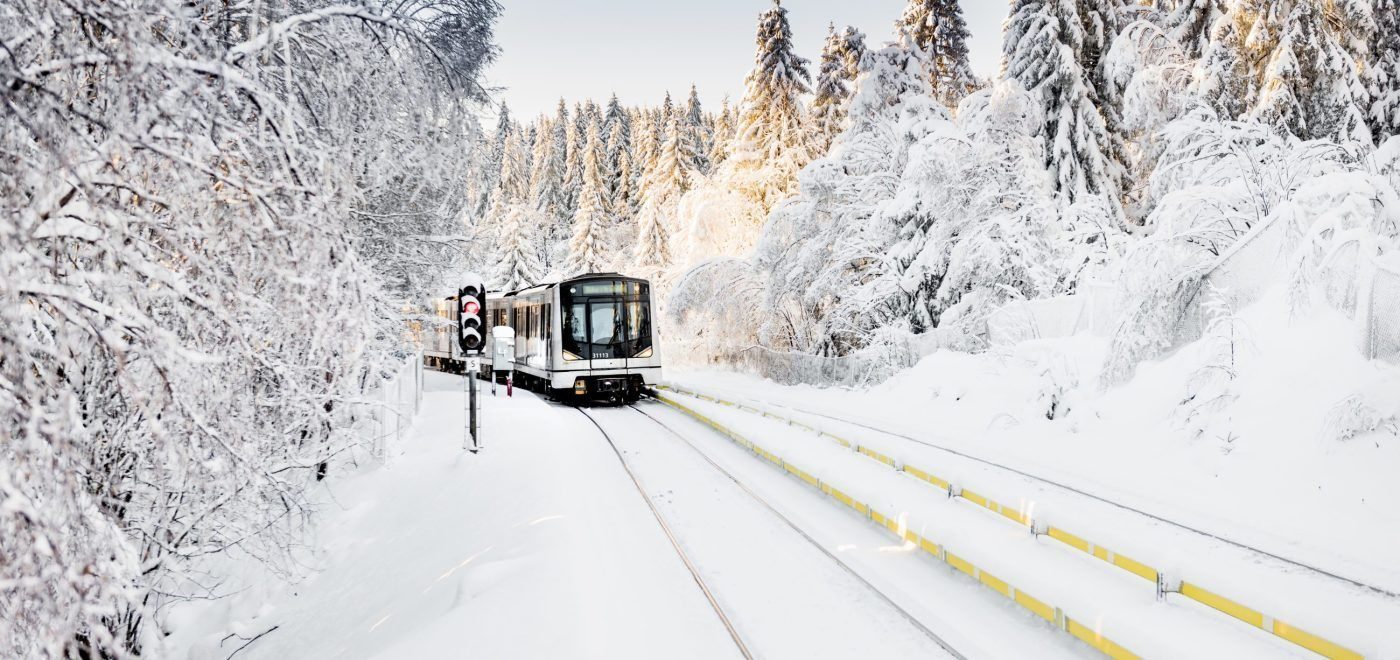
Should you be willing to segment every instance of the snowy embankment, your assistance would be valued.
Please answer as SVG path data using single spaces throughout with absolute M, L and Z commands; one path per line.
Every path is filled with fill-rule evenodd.
M 1198 581 L 1303 627 L 1311 624 L 1365 650 L 1395 653 L 1400 645 L 1384 622 L 1396 620 L 1400 589 L 1400 495 L 1392 476 L 1400 457 L 1393 426 L 1400 402 L 1400 372 L 1392 365 L 1362 359 L 1349 341 L 1350 327 L 1344 318 L 1322 314 L 1308 320 L 1289 320 L 1283 300 L 1268 296 L 1239 315 L 1250 341 L 1240 340 L 1234 378 L 1219 408 L 1204 409 L 1183 403 L 1202 364 L 1202 342 L 1191 344 L 1157 362 L 1143 363 L 1129 382 L 1103 391 L 1097 383 L 1106 342 L 1089 336 L 1036 340 L 978 355 L 940 352 L 869 392 L 784 385 L 724 372 L 670 372 L 674 382 L 732 400 L 768 402 L 789 414 L 944 477 L 1171 573 Z M 1049 480 L 1379 589 L 1370 589 L 1304 569 L 993 466 L 886 433 L 834 421 L 833 416 L 898 433 Z M 1357 400 L 1371 418 L 1357 419 Z
M 734 654 L 731 642 L 609 450 L 574 419 L 574 411 L 552 407 L 525 393 L 486 399 L 483 412 L 484 451 L 474 456 L 463 451 L 462 379 L 427 372 L 423 411 L 404 445 L 392 450 L 389 463 L 343 480 L 328 481 L 322 494 L 317 547 L 305 552 L 306 575 L 291 585 L 250 565 L 213 567 L 234 595 L 221 600 L 183 604 L 170 615 L 170 657 L 225 658 L 251 637 L 272 630 L 238 654 L 238 658 L 427 657 L 644 657 L 666 648 L 679 656 L 728 657 Z

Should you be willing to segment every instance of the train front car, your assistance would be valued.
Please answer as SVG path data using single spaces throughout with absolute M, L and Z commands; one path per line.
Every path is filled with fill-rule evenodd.
M 584 276 L 562 282 L 557 286 L 560 331 L 558 335 L 558 359 L 551 374 L 551 387 L 558 393 L 587 399 L 616 402 L 636 401 L 645 386 L 658 384 L 661 376 L 661 361 L 655 341 L 650 285 L 647 281 L 609 273 Z

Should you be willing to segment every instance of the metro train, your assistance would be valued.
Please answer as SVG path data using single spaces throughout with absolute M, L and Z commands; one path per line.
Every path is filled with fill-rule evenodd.
M 636 401 L 646 387 L 660 382 L 662 365 L 654 331 L 650 283 L 644 279 L 628 277 L 615 273 L 592 273 L 555 283 L 543 284 L 508 292 L 487 295 L 487 328 L 506 326 L 515 329 L 514 357 L 510 365 L 492 364 L 494 333 L 489 332 L 478 376 L 491 378 L 495 372 L 513 370 L 517 385 L 562 399 L 569 398 L 623 402 Z M 428 367 L 461 372 L 466 363 L 455 338 L 459 309 L 455 296 L 439 300 L 434 313 L 452 325 L 418 334 Z

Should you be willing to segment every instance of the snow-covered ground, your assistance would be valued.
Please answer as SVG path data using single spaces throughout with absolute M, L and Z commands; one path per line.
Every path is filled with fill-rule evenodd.
M 483 452 L 473 455 L 463 452 L 462 379 L 429 372 L 422 412 L 409 436 L 384 465 L 367 466 L 351 477 L 326 481 L 316 518 L 317 544 L 304 553 L 306 575 L 289 583 L 255 565 L 219 562 L 209 568 L 235 594 L 226 599 L 181 604 L 167 614 L 170 657 L 238 658 L 575 657 L 740 657 L 736 645 L 597 427 L 579 411 L 518 391 L 514 398 L 484 396 Z M 640 410 L 596 408 L 588 411 L 611 437 L 754 657 L 953 657 L 939 642 L 967 657 L 1084 657 L 1090 650 L 928 558 L 892 542 L 882 531 L 731 444 L 713 431 L 657 403 L 643 403 Z
M 1175 575 L 1210 587 L 1288 622 L 1385 658 L 1400 654 L 1400 638 L 1392 624 L 1400 618 L 1400 491 L 1394 479 L 1400 448 L 1384 417 L 1400 407 L 1400 371 L 1390 364 L 1362 359 L 1348 340 L 1352 327 L 1340 314 L 1322 313 L 1299 319 L 1289 317 L 1282 297 L 1272 296 L 1242 311 L 1234 372 L 1218 408 L 1193 408 L 1185 401 L 1203 364 L 1207 338 L 1138 368 L 1136 375 L 1124 385 L 1100 389 L 1097 378 L 1107 341 L 1087 335 L 1030 341 L 980 354 L 941 352 L 868 391 L 783 385 L 731 372 L 669 370 L 675 383 L 734 401 L 765 403 L 789 415 L 924 469 Z M 1206 533 L 1192 532 L 1026 476 L 1044 478 Z M 753 415 L 701 402 L 701 406 L 751 429 L 763 422 Z M 859 480 L 853 486 L 912 510 L 896 496 L 905 486 L 877 486 Z M 791 447 L 804 453 L 830 441 L 809 440 Z M 1227 539 L 1298 563 L 1282 561 L 1220 540 Z M 969 527 L 942 528 L 960 539 Z M 1380 414 L 1378 425 L 1363 419 Z
M 247 637 L 278 627 L 240 653 L 239 658 L 584 657 L 737 657 L 736 649 L 609 450 L 572 410 L 554 408 L 529 395 L 486 397 L 483 413 L 484 450 L 475 456 L 463 452 L 462 379 L 428 372 L 424 406 L 415 432 L 386 467 L 368 469 L 351 479 L 327 482 L 317 550 L 308 557 L 309 575 L 297 584 L 282 587 L 274 576 L 246 575 L 248 589 L 224 601 L 186 606 L 172 616 L 174 657 L 225 658 L 243 640 L 220 640 L 231 632 Z

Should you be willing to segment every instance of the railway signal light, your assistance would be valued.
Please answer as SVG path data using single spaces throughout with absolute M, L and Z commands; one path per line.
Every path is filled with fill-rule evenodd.
M 461 288 L 458 295 L 459 315 L 459 346 L 465 355 L 479 355 L 484 348 L 486 320 L 486 293 L 484 285 L 480 283 L 473 283 Z

